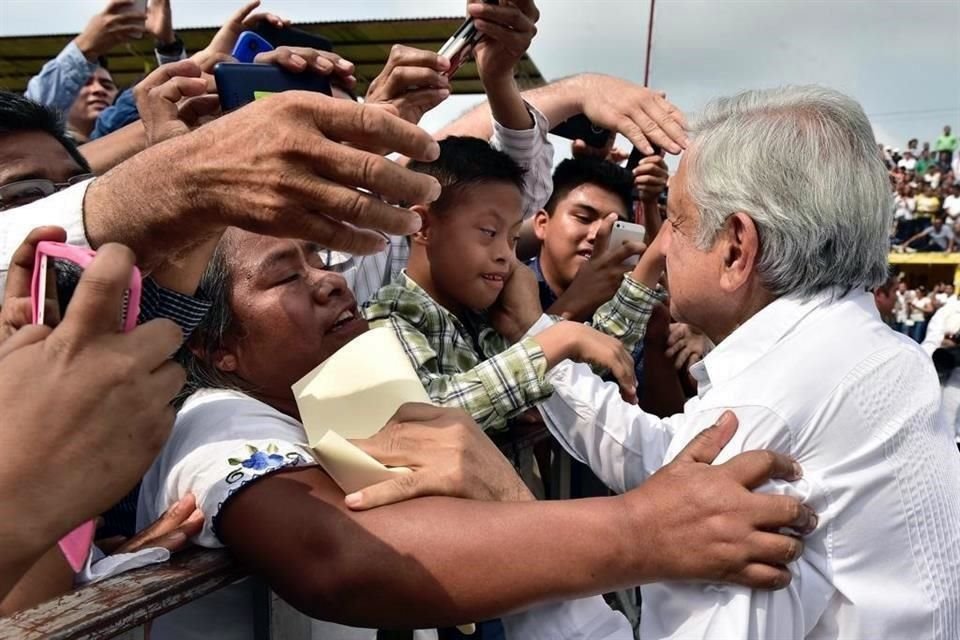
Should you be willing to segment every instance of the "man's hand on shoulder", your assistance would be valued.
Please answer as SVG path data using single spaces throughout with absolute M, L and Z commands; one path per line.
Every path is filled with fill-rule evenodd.
M 741 453 L 722 465 L 711 464 L 736 431 L 737 419 L 729 410 L 711 427 L 700 433 L 678 456 L 639 487 L 623 496 L 633 522 L 651 534 L 642 541 L 642 545 L 657 552 L 645 554 L 643 573 L 652 581 L 691 580 L 734 583 L 761 589 L 779 589 L 789 585 L 791 574 L 786 565 L 798 559 L 803 551 L 801 536 L 811 533 L 817 526 L 817 516 L 798 500 L 789 496 L 757 494 L 751 491 L 771 479 L 796 480 L 803 475 L 799 465 L 787 456 L 766 450 Z M 779 533 L 783 529 L 794 530 L 794 535 Z

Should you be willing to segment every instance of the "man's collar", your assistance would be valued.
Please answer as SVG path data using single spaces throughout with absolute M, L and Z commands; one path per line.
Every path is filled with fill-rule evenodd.
M 735 377 L 759 360 L 809 315 L 822 307 L 846 300 L 863 307 L 869 307 L 877 314 L 872 295 L 864 292 L 851 292 L 846 295 L 836 290 L 829 290 L 806 299 L 789 296 L 778 298 L 748 319 L 709 353 L 702 361 L 695 364 L 690 368 L 690 373 L 698 383 L 698 394 L 702 396 L 706 391 Z

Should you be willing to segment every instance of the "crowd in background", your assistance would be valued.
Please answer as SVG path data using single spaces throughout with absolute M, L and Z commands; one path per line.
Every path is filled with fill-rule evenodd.
M 904 151 L 880 144 L 881 154 L 889 171 L 894 197 L 894 223 L 891 233 L 891 244 L 898 251 L 951 251 L 960 250 L 957 239 L 960 231 L 956 224 L 960 221 L 960 156 L 957 152 L 959 141 L 949 125 L 944 125 L 942 133 L 933 144 L 925 141 L 919 150 L 917 138 L 909 140 Z
M 480 38 L 472 52 L 487 100 L 432 136 L 416 125 L 451 93 L 451 61 L 432 51 L 397 45 L 361 97 L 357 66 L 330 50 L 275 41 L 254 63 L 329 78 L 330 93 L 282 91 L 223 114 L 212 72 L 229 57 L 241 33 L 266 24 L 289 35 L 291 23 L 249 3 L 229 18 L 203 50 L 190 53 L 175 32 L 171 0 L 150 0 L 144 14 L 133 0 L 112 0 L 18 95 L 0 91 L 0 406 L 0 443 L 11 459 L 0 471 L 0 615 L 10 614 L 86 584 L 167 559 L 189 544 L 227 549 L 312 622 L 315 638 L 464 638 L 455 625 L 481 619 L 474 638 L 629 639 L 636 630 L 596 594 L 643 583 L 643 638 L 875 636 L 897 624 L 907 638 L 936 626 L 934 640 L 960 635 L 955 521 L 960 515 L 960 466 L 952 423 L 936 422 L 941 393 L 929 356 L 880 321 L 922 342 L 928 325 L 953 327 L 939 311 L 959 306 L 952 284 L 912 290 L 889 273 L 886 231 L 903 250 L 960 250 L 960 153 L 950 126 L 932 147 L 880 150 L 861 105 L 834 90 L 813 86 L 751 91 L 715 101 L 691 124 L 663 93 L 603 74 L 585 73 L 520 92 L 515 69 L 536 34 L 539 11 L 533 0 L 466 4 Z M 421 383 L 430 404 L 405 404 L 353 454 L 410 470 L 352 490 L 317 451 L 296 384 L 372 328 L 387 331 Z M 156 619 L 150 637 L 249 639 L 258 625 L 250 604 L 259 586 L 246 580 Z M 133 87 L 117 88 L 104 57 L 116 45 L 152 36 L 158 67 Z M 572 140 L 572 158 L 554 167 L 549 131 L 579 114 L 608 134 L 598 146 Z M 97 249 L 84 270 L 52 268 L 51 279 L 34 279 L 41 241 Z M 550 463 L 565 450 L 574 460 L 576 500 L 556 500 Z M 125 334 L 118 327 L 138 272 L 143 294 L 135 327 Z M 96 542 L 74 565 L 63 542 L 88 525 Z M 619 132 L 641 157 L 629 170 L 614 142 Z M 382 365 L 374 352 L 353 363 L 355 378 Z M 683 154 L 677 173 L 669 177 L 663 154 Z M 341 415 L 322 415 L 322 427 L 336 431 Z M 638 234 L 618 244 L 611 239 L 624 227 Z M 778 183 L 769 166 L 801 179 Z M 892 217 L 887 178 L 897 194 Z M 881 545 L 874 522 L 888 525 Z

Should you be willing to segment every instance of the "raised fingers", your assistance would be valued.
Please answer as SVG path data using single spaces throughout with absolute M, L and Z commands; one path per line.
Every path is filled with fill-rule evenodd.
M 327 100 L 319 105 L 316 101 L 324 98 L 304 92 L 287 92 L 292 98 L 312 101 L 319 108 L 312 110 L 317 128 L 333 140 L 350 142 L 359 146 L 369 148 L 385 148 L 416 160 L 430 162 L 439 157 L 439 146 L 429 133 L 410 123 L 381 109 L 377 109 L 343 100 L 335 101 Z M 409 185 L 417 184 L 416 193 L 425 198 L 435 191 L 435 195 L 428 200 L 413 198 L 399 198 L 407 201 L 420 202 L 430 202 L 439 195 L 439 184 L 431 178 L 427 180 L 404 180 Z

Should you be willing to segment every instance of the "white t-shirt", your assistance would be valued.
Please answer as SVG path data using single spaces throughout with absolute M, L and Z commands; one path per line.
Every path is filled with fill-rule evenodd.
M 903 168 L 906 170 L 911 171 L 915 170 L 917 162 L 915 158 L 903 158 L 898 162 L 898 166 Z
M 915 198 L 908 196 L 903 196 L 898 194 L 894 197 L 895 209 L 895 219 L 900 220 L 911 220 L 913 219 L 916 206 Z
M 946 197 L 943 202 L 943 208 L 946 213 L 950 225 L 952 226 L 960 217 L 960 197 L 952 194 Z

